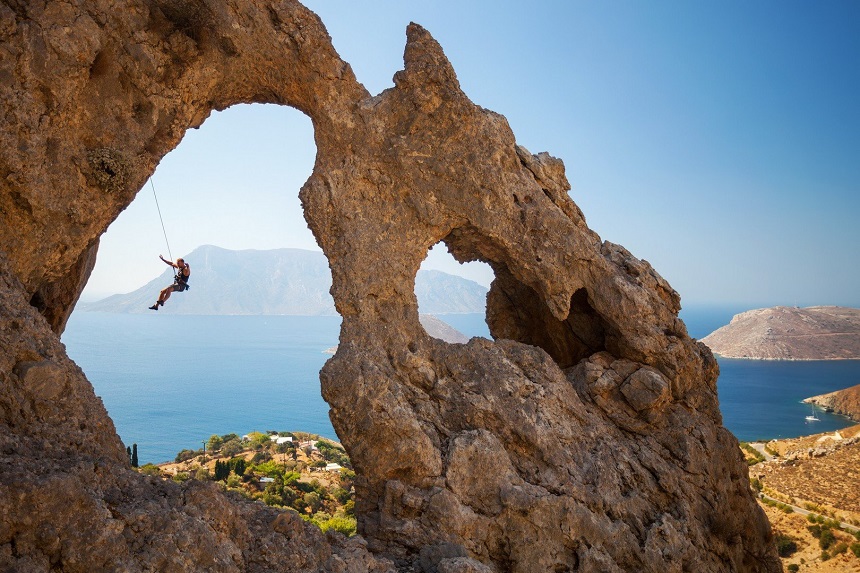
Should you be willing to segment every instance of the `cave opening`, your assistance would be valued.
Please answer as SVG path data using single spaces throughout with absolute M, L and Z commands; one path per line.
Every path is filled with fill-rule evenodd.
M 310 118 L 290 107 L 272 105 L 238 105 L 213 114 L 199 129 L 188 131 L 180 144 L 162 159 L 153 177 L 173 259 L 183 257 L 191 266 L 190 290 L 172 295 L 158 311 L 149 310 L 161 289 L 172 283 L 172 270 L 158 259 L 159 253 L 170 258 L 149 182 L 101 237 L 97 263 L 63 334 L 69 356 L 80 365 L 102 399 L 124 444 L 138 444 L 140 464 L 171 461 L 183 449 L 198 449 L 211 436 L 255 431 L 306 431 L 337 440 L 328 417 L 328 405 L 322 400 L 318 373 L 339 337 L 340 319 L 328 294 L 332 279 L 328 263 L 305 222 L 297 191 L 312 172 L 316 150 Z
M 486 314 L 486 323 L 493 338 L 513 340 L 541 348 L 547 352 L 562 369 L 574 366 L 582 360 L 597 352 L 608 350 L 615 333 L 611 326 L 592 305 L 586 288 L 578 288 L 571 297 L 569 314 L 563 321 L 556 318 L 538 292 L 510 271 L 513 264 L 508 253 L 501 251 L 492 240 L 475 228 L 467 226 L 452 231 L 443 241 L 457 261 L 479 261 L 489 266 L 494 276 L 487 295 Z

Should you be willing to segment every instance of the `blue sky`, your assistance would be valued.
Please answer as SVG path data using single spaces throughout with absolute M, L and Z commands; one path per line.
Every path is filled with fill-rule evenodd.
M 323 19 L 340 55 L 351 64 L 359 80 L 374 94 L 393 86 L 392 75 L 401 68 L 406 26 L 411 20 L 422 25 L 439 41 L 456 70 L 462 88 L 474 102 L 506 116 L 519 142 L 534 153 L 545 151 L 565 161 L 572 197 L 582 209 L 592 230 L 647 260 L 681 293 L 683 305 L 714 304 L 754 307 L 780 304 L 860 306 L 860 2 L 600 2 L 571 0 L 550 2 L 347 1 L 318 0 L 305 3 Z M 272 106 L 239 106 L 214 115 L 162 161 L 153 177 L 174 258 L 206 243 L 232 248 L 317 247 L 303 219 L 296 193 L 311 172 L 315 151 L 310 121 L 297 110 Z M 84 297 L 131 291 L 165 270 L 157 254 L 168 255 L 149 185 L 103 236 L 99 260 Z M 459 272 L 486 285 L 493 275 L 485 265 L 460 266 L 434 248 L 426 267 Z

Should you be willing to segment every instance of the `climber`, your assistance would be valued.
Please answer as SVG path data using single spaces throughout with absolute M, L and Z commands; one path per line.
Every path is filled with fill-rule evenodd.
M 189 288 L 188 281 L 190 277 L 190 265 L 184 262 L 184 259 L 178 258 L 176 263 L 165 259 L 159 254 L 159 258 L 165 263 L 177 269 L 174 279 L 174 284 L 163 289 L 160 293 L 158 299 L 154 305 L 148 308 L 158 311 L 159 306 L 163 306 L 165 301 L 169 298 L 172 292 L 183 292 Z

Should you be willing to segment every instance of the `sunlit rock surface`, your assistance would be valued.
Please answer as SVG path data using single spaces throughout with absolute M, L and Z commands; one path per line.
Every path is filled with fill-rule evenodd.
M 709 351 L 689 338 L 678 314 L 680 297 L 653 269 L 618 245 L 600 241 L 570 198 L 562 161 L 518 146 L 505 118 L 469 101 L 440 47 L 421 26 L 409 25 L 403 69 L 395 75 L 395 87 L 372 97 L 338 56 L 319 18 L 296 2 L 151 1 L 73 2 L 7 2 L 0 5 L 0 237 L 0 565 L 18 571 L 442 571 L 779 571 L 768 522 L 753 500 L 736 440 L 721 425 L 715 385 L 718 368 Z M 213 111 L 249 101 L 292 105 L 313 119 L 318 155 L 313 174 L 300 191 L 307 221 L 331 264 L 335 305 L 343 317 L 340 346 L 320 375 L 333 422 L 356 467 L 360 537 L 324 536 L 294 516 L 225 496 L 204 483 L 176 484 L 134 474 L 108 414 L 81 371 L 68 359 L 58 338 L 93 265 L 100 235 L 135 196 L 162 157 Z M 451 345 L 427 335 L 419 321 L 413 279 L 428 250 L 441 240 L 459 261 L 485 260 L 497 276 L 488 296 L 487 322 L 495 339 Z

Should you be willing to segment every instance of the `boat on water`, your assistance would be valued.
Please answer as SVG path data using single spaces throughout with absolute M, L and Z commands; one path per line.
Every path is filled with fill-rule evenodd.
M 814 405 L 811 405 L 811 415 L 807 415 L 804 419 L 808 422 L 813 422 L 820 421 L 820 419 L 816 416 L 815 409 Z

